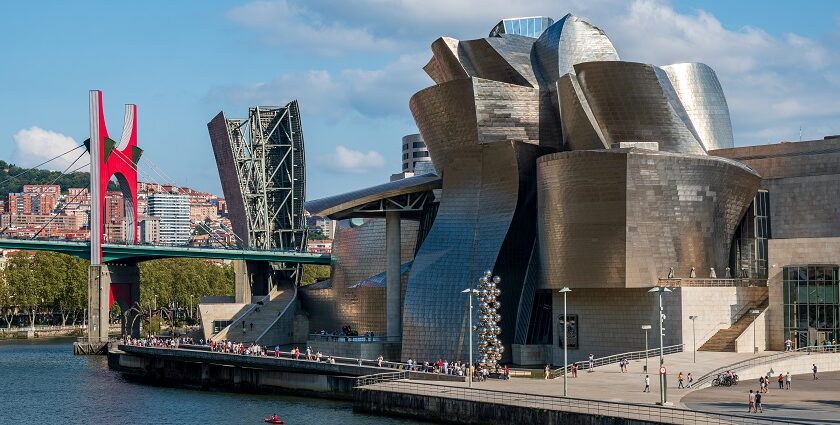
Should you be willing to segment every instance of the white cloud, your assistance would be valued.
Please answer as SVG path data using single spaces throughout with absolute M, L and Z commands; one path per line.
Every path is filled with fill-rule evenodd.
M 366 152 L 357 151 L 346 147 L 342 145 L 338 145 L 335 149 L 334 153 L 324 158 L 324 165 L 330 167 L 331 170 L 344 173 L 365 173 L 371 170 L 383 168 L 385 164 L 385 158 L 379 153 L 372 150 Z
M 13 159 L 16 164 L 25 168 L 32 167 L 77 147 L 79 143 L 72 138 L 63 134 L 34 126 L 27 129 L 22 129 L 14 134 L 15 148 Z M 41 168 L 63 171 L 83 152 L 84 147 L 64 155 L 42 166 Z M 72 171 L 89 162 L 89 156 L 85 153 L 68 171 Z M 84 167 L 77 171 L 88 171 L 89 167 Z
M 393 40 L 376 36 L 367 28 L 347 25 L 328 19 L 300 4 L 295 4 L 286 0 L 259 0 L 231 9 L 227 15 L 228 19 L 244 27 L 254 29 L 261 35 L 260 40 L 272 45 L 285 45 L 307 50 L 313 50 L 321 54 L 330 56 L 352 51 L 384 51 L 395 50 L 397 45 Z

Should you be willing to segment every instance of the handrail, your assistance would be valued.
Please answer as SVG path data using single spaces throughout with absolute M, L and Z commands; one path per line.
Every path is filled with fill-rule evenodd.
M 296 284 L 292 284 L 293 290 L 293 294 L 291 298 L 287 304 L 281 312 L 277 316 L 270 325 L 265 328 L 265 329 L 254 341 L 258 343 L 274 326 L 285 314 L 287 311 L 297 299 L 297 295 L 298 287 Z
M 658 278 L 659 286 L 668 287 L 744 287 L 767 286 L 767 279 L 743 278 Z
M 505 391 L 455 386 L 445 386 L 428 383 L 399 380 L 381 380 L 372 384 L 356 387 L 361 391 L 388 391 L 442 398 L 446 398 L 542 409 L 547 409 L 592 415 L 615 417 L 654 423 L 697 424 L 805 424 L 805 422 L 751 416 L 729 413 L 721 413 L 672 407 L 659 406 L 651 404 L 629 403 L 544 395 L 516 393 Z
M 373 336 L 357 335 L 352 336 L 348 335 L 336 335 L 330 334 L 310 333 L 307 338 L 314 341 L 343 342 L 366 343 L 373 342 L 400 342 L 402 341 L 401 337 L 395 336 L 381 336 L 377 335 Z
M 622 359 L 635 360 L 658 356 L 660 353 L 660 348 L 653 348 L 653 349 L 620 353 L 593 359 L 593 368 L 607 365 L 617 363 Z M 664 355 L 679 353 L 684 351 L 684 344 L 676 344 L 678 345 L 667 346 L 662 349 Z M 568 373 L 573 364 L 577 364 L 579 370 L 584 370 L 589 369 L 589 360 L 582 360 L 570 363 L 566 372 Z M 551 377 L 555 377 L 562 376 L 564 367 L 556 368 L 551 374 Z
M 234 325 L 240 323 L 244 322 L 245 318 L 249 316 L 255 309 L 261 306 L 260 302 L 264 304 L 264 302 L 270 301 L 271 291 L 256 303 L 252 303 L 249 308 L 238 317 L 232 321 L 229 325 L 221 330 L 215 335 L 211 336 L 211 340 L 218 341 L 226 339 L 234 328 Z M 225 338 L 219 338 L 219 335 L 223 335 L 224 334 Z
M 788 357 L 792 357 L 804 353 L 825 353 L 827 348 L 832 350 L 830 352 L 837 353 L 837 347 L 833 346 L 829 347 L 823 346 L 810 346 L 803 347 L 789 351 L 786 351 L 765 356 L 756 357 L 731 364 L 714 370 L 705 374 L 696 380 L 692 387 L 699 387 L 711 382 L 714 378 L 728 371 L 733 371 L 733 373 L 746 368 L 764 365 L 777 360 Z
M 406 379 L 408 378 L 408 372 L 403 371 L 401 372 L 390 372 L 361 376 L 357 378 L 354 387 L 361 387 L 366 385 L 370 385 L 383 382 L 387 382 Z

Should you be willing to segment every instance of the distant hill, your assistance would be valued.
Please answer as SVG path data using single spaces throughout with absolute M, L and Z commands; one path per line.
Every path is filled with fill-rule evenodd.
M 24 184 L 48 184 L 58 177 L 54 184 L 60 185 L 62 192 L 66 193 L 67 189 L 71 187 L 80 187 L 85 188 L 89 186 L 90 177 L 88 172 L 76 172 L 65 175 L 61 175 L 60 171 L 53 171 L 38 169 L 34 169 L 16 178 L 10 178 L 27 170 L 10 163 L 0 160 L 0 199 L 7 199 L 9 193 L 21 192 Z

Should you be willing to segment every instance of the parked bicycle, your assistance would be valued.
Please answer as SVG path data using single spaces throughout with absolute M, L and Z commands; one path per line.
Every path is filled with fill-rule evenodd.
M 738 381 L 738 375 L 734 374 L 722 373 L 716 378 L 712 381 L 712 386 L 724 386 L 728 387 L 733 385 L 737 385 Z

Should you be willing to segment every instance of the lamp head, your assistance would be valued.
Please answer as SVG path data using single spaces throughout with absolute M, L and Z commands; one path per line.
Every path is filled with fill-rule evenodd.
M 571 289 L 567 288 L 569 287 L 564 287 L 559 290 L 560 293 L 564 293 L 571 292 Z
M 641 329 L 645 330 L 649 330 L 653 327 L 650 325 L 643 325 L 642 324 Z

